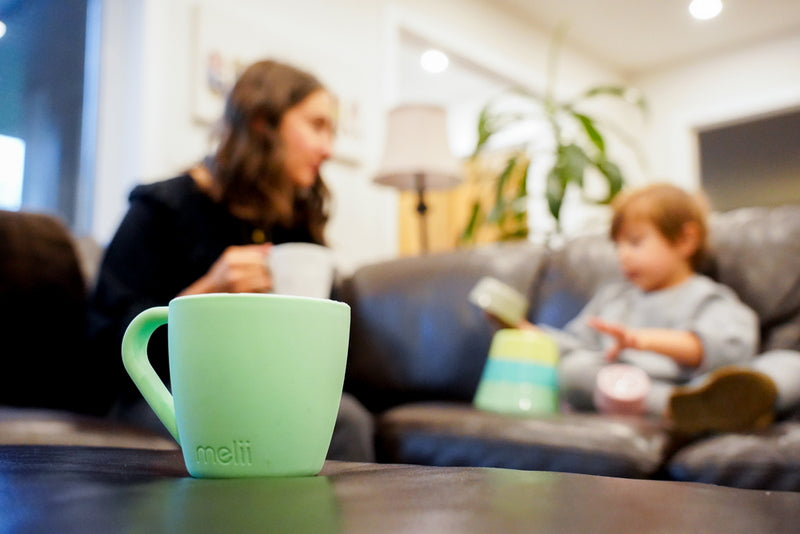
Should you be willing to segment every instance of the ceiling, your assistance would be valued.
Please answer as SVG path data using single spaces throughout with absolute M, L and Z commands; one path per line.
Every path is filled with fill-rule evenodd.
M 723 0 L 723 11 L 715 19 L 700 21 L 692 19 L 687 11 L 690 0 L 490 0 L 494 6 L 501 6 L 545 32 L 551 32 L 562 23 L 567 23 L 567 41 L 577 50 L 625 75 L 638 75 L 685 62 L 747 47 L 764 41 L 800 33 L 800 0 Z
M 741 49 L 774 39 L 800 34 L 800 0 L 723 0 L 723 11 L 717 18 L 707 21 L 693 20 L 688 12 L 689 0 L 484 0 L 496 8 L 504 9 L 519 19 L 527 20 L 538 32 L 551 33 L 562 23 L 569 24 L 566 38 L 573 49 L 623 75 L 631 76 L 644 75 L 683 63 Z M 452 148 L 459 154 L 468 153 L 474 145 L 474 118 L 483 104 L 511 83 L 458 57 L 451 56 L 450 68 L 439 74 L 424 73 L 419 67 L 419 55 L 432 44 L 410 34 L 402 34 L 396 93 L 398 102 L 422 102 L 442 105 L 449 110 L 449 126 Z M 456 117 L 464 117 L 463 124 L 454 122 Z

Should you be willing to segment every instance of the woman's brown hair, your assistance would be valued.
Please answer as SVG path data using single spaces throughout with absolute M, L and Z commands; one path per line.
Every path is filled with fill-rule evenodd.
M 624 192 L 617 197 L 613 204 L 613 214 L 609 236 L 616 241 L 626 221 L 643 220 L 653 223 L 661 234 L 671 243 L 675 243 L 683 236 L 687 224 L 694 224 L 697 230 L 697 248 L 689 260 L 695 272 L 700 268 L 707 252 L 707 240 L 708 228 L 707 221 L 708 203 L 702 194 L 693 195 L 674 185 L 663 183 L 657 183 L 645 187 Z
M 287 226 L 306 226 L 316 243 L 324 244 L 324 228 L 328 219 L 327 204 L 330 193 L 319 175 L 310 190 L 300 192 L 285 174 L 283 164 L 285 155 L 279 132 L 280 123 L 285 113 L 317 90 L 324 90 L 324 86 L 313 75 L 277 61 L 265 60 L 250 65 L 239 77 L 227 98 L 222 121 L 220 143 L 209 169 L 221 191 L 221 200 L 230 210 L 260 226 L 271 228 L 276 224 Z

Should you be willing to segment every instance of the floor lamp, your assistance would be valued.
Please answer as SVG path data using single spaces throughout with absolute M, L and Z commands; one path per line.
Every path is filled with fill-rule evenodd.
M 416 210 L 419 220 L 421 250 L 424 254 L 428 252 L 427 206 L 425 196 L 426 190 L 452 188 L 462 181 L 460 163 L 449 149 L 446 125 L 446 111 L 440 106 L 413 104 L 399 106 L 391 110 L 388 116 L 386 143 L 382 161 L 374 179 L 375 183 L 386 185 L 402 190 L 414 190 L 417 194 L 417 203 Z

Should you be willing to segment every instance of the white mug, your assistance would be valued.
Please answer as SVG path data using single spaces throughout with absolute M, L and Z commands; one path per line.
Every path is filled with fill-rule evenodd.
M 332 251 L 328 248 L 317 244 L 292 242 L 276 245 L 272 247 L 266 259 L 267 265 L 271 272 L 273 288 L 273 292 L 278 294 L 319 298 L 326 299 L 330 297 L 335 271 L 335 265 Z

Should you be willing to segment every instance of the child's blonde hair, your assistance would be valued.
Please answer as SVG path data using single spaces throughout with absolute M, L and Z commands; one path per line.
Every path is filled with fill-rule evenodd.
M 613 215 L 609 236 L 616 241 L 625 222 L 633 220 L 642 220 L 652 223 L 669 242 L 675 244 L 683 235 L 688 222 L 697 226 L 697 248 L 688 260 L 695 271 L 699 270 L 707 252 L 707 239 L 708 229 L 707 220 L 708 204 L 703 194 L 692 195 L 674 185 L 663 183 L 658 183 L 636 189 L 622 192 L 613 203 Z

